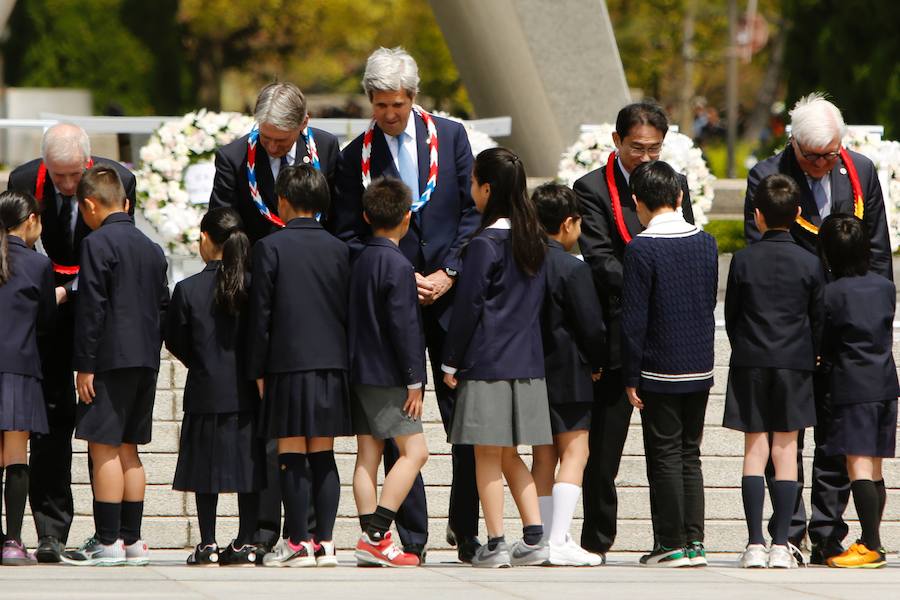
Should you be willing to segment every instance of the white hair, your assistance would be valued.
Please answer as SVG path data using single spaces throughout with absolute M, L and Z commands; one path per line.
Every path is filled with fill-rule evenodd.
M 847 128 L 840 111 L 823 93 L 815 92 L 799 99 L 790 112 L 791 122 L 791 134 L 803 148 L 820 149 L 825 148 L 832 144 L 835 139 L 843 139 Z
M 288 82 L 277 82 L 268 85 L 262 89 L 257 99 L 254 114 L 257 123 L 266 123 L 280 130 L 287 131 L 295 130 L 301 127 L 307 115 L 307 111 L 305 97 L 297 86 Z
M 90 160 L 91 154 L 90 138 L 83 128 L 72 123 L 62 122 L 54 125 L 47 129 L 43 135 L 41 147 L 41 155 L 44 162 L 65 163 L 86 163 Z
M 362 86 L 371 101 L 374 91 L 394 91 L 403 90 L 412 98 L 417 94 L 420 80 L 416 62 L 411 55 L 401 47 L 396 47 L 392 49 L 381 47 L 370 55 L 367 61 L 364 75 L 362 79 Z

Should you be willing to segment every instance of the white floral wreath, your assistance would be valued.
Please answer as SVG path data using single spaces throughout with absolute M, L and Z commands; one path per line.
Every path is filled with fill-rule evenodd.
M 713 183 L 715 178 L 711 173 L 699 148 L 695 147 L 690 137 L 670 130 L 665 138 L 660 158 L 687 177 L 691 198 L 691 205 L 696 225 L 701 227 L 709 221 L 706 215 L 711 208 L 714 196 Z M 576 142 L 563 151 L 559 164 L 557 178 L 561 182 L 571 187 L 576 180 L 591 171 L 597 169 L 606 164 L 609 154 L 615 150 L 612 140 L 614 125 L 606 123 L 591 128 L 581 134 Z

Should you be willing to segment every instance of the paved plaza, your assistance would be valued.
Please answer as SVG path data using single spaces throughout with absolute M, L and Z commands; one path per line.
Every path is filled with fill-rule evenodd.
M 184 566 L 185 551 L 154 551 L 152 565 L 141 568 L 81 568 L 65 566 L 0 567 L 0 585 L 4 598 L 16 599 L 49 598 L 72 599 L 152 599 L 295 598 L 300 597 L 327 600 L 342 598 L 440 599 L 469 600 L 510 598 L 544 600 L 584 599 L 599 600 L 610 598 L 629 600 L 652 598 L 663 600 L 699 599 L 736 600 L 744 598 L 896 598 L 900 593 L 900 560 L 877 571 L 840 571 L 819 566 L 788 571 L 744 570 L 734 567 L 734 554 L 712 554 L 710 567 L 695 569 L 650 569 L 637 566 L 638 554 L 613 553 L 607 566 L 598 568 L 521 568 L 498 570 L 478 570 L 455 562 L 455 553 L 437 552 L 429 554 L 429 567 L 410 569 L 356 569 L 351 552 L 340 552 L 341 566 L 335 569 L 193 568 Z

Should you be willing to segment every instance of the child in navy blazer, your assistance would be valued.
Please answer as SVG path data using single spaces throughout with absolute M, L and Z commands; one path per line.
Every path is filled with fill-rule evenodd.
M 334 437 L 352 435 L 349 404 L 347 325 L 349 266 L 349 247 L 326 231 L 315 219 L 316 213 L 327 214 L 330 193 L 324 176 L 310 165 L 284 167 L 275 183 L 280 215 L 287 226 L 257 242 L 254 247 L 248 323 L 248 376 L 257 380 L 263 398 L 261 430 L 266 439 L 277 439 L 281 493 L 284 508 L 286 536 L 262 559 L 265 566 L 334 566 L 336 562 L 332 537 L 338 507 L 340 484 L 333 451 Z M 313 540 L 306 526 L 310 489 L 315 503 L 316 527 Z
M 2 564 L 7 565 L 34 565 L 35 559 L 24 548 L 21 538 L 22 523 L 29 486 L 29 470 L 26 453 L 30 432 L 48 433 L 48 423 L 41 384 L 42 374 L 37 337 L 51 330 L 56 311 L 56 303 L 52 268 L 48 258 L 32 250 L 41 233 L 41 221 L 37 201 L 29 194 L 8 191 L 0 194 L 0 315 L 0 400 L 0 488 L 6 499 L 6 533 L 2 550 Z M 7 476 L 3 482 L 4 468 Z
M 580 496 L 583 474 L 589 453 L 588 439 L 593 401 L 593 382 L 600 378 L 606 341 L 603 314 L 588 264 L 569 253 L 579 239 L 581 221 L 579 199 L 569 187 L 553 183 L 538 186 L 531 197 L 547 236 L 549 248 L 545 262 L 546 288 L 541 320 L 553 444 L 534 447 L 532 472 L 536 484 L 542 521 L 549 544 L 550 563 L 559 566 L 594 566 L 602 564 L 602 557 L 586 551 L 570 537 L 569 528 Z
M 763 236 L 759 242 L 736 253 L 731 262 L 725 301 L 726 330 L 732 347 L 723 426 L 745 432 L 745 453 L 743 465 L 742 492 L 749 541 L 738 562 L 745 568 L 791 568 L 797 565 L 787 536 L 798 493 L 797 448 L 798 432 L 816 423 L 813 389 L 813 376 L 822 328 L 822 292 L 824 284 L 820 262 L 794 242 L 788 230 L 799 214 L 800 193 L 792 178 L 776 174 L 765 178 L 757 188 L 754 198 L 757 224 Z M 771 549 L 766 550 L 762 526 L 762 515 L 765 496 L 765 470 L 770 454 L 775 470 L 775 480 L 771 488 L 774 526 Z
M 76 309 L 73 365 L 77 371 L 76 387 L 80 400 L 77 410 L 76 438 L 87 440 L 93 471 L 94 513 L 96 532 L 80 549 L 64 553 L 63 560 L 74 565 L 147 564 L 150 555 L 140 533 L 146 477 L 136 446 L 150 442 L 153 410 L 162 339 L 162 324 L 169 298 L 166 260 L 162 249 L 137 229 L 127 212 L 124 188 L 115 169 L 98 164 L 83 175 L 77 190 L 80 210 L 84 221 L 93 231 L 82 244 Z
M 259 400 L 256 384 L 245 373 L 245 311 L 249 282 L 249 242 L 237 212 L 230 208 L 215 208 L 206 213 L 200 224 L 200 255 L 207 264 L 203 271 L 176 284 L 166 321 L 165 342 L 170 352 L 189 368 L 184 393 L 184 413 L 173 489 L 194 492 L 201 539 L 187 560 L 188 565 L 255 566 L 257 551 L 252 539 L 258 524 L 259 492 L 265 481 L 265 448 L 256 431 Z M 216 544 L 216 509 L 219 493 L 238 493 L 239 531 L 236 539 L 222 551 Z
M 476 567 L 544 564 L 550 555 L 545 542 L 533 477 L 517 452 L 517 445 L 544 445 L 552 443 L 540 325 L 540 312 L 544 295 L 544 261 L 547 245 L 533 204 L 527 194 L 525 169 L 518 157 L 506 148 L 493 148 L 481 152 L 475 160 L 471 190 L 478 211 L 482 213 L 482 224 L 466 247 L 444 351 L 443 370 L 445 383 L 457 393 L 449 439 L 451 443 L 475 445 L 477 483 L 490 541 L 477 550 L 471 564 Z M 503 515 L 503 476 L 508 481 L 524 524 L 524 537 L 510 548 L 504 540 Z
M 373 235 L 354 262 L 350 282 L 349 344 L 353 390 L 353 423 L 357 434 L 358 450 L 354 479 L 354 495 L 363 532 L 356 548 L 357 561 L 360 566 L 382 565 L 392 567 L 417 566 L 420 560 L 416 554 L 403 552 L 393 544 L 389 530 L 399 508 L 429 456 L 421 422 L 425 372 L 425 349 L 414 268 L 399 249 L 399 242 L 409 229 L 411 198 L 409 188 L 396 178 L 383 178 L 372 183 L 363 195 L 364 218 L 372 227 Z M 391 468 L 382 488 L 381 499 L 377 501 L 377 472 L 384 450 L 384 439 L 395 439 L 400 457 Z
M 876 568 L 886 565 L 886 555 L 881 543 L 879 529 L 886 502 L 886 493 L 882 467 L 883 459 L 895 456 L 897 416 L 898 379 L 892 352 L 896 291 L 891 281 L 869 271 L 870 246 L 863 222 L 852 215 L 834 214 L 823 221 L 819 234 L 820 253 L 824 263 L 836 279 L 825 286 L 824 297 L 825 320 L 822 355 L 823 363 L 830 367 L 830 388 L 833 417 L 823 449 L 828 456 L 845 456 L 854 501 L 862 529 L 862 538 L 843 553 L 828 560 L 829 566 L 844 568 Z

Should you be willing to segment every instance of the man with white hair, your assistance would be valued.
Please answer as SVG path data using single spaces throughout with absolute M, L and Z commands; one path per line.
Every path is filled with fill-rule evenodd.
M 452 300 L 453 284 L 462 266 L 460 252 L 480 221 L 469 191 L 473 157 L 465 128 L 459 123 L 431 115 L 415 104 L 419 83 L 418 67 L 414 59 L 402 48 L 379 48 L 368 58 L 362 85 L 371 103 L 373 118 L 366 132 L 355 139 L 344 149 L 337 184 L 340 196 L 335 207 L 335 233 L 357 251 L 371 230 L 364 220 L 361 200 L 364 190 L 372 180 L 386 175 L 400 179 L 411 189 L 413 217 L 407 234 L 400 242 L 400 249 L 415 269 L 427 348 L 431 362 L 438 403 L 445 430 L 450 426 L 454 394 L 443 382 L 440 366 Z M 457 544 L 459 559 L 469 563 L 478 546 L 477 533 L 479 509 L 472 447 L 455 445 L 453 449 L 453 479 L 450 498 L 448 540 Z M 424 487 L 420 476 L 397 515 L 396 524 L 405 550 L 423 558 L 428 535 Z M 385 465 L 389 469 L 398 456 L 393 443 L 385 446 Z
M 791 111 L 791 137 L 788 145 L 782 152 L 757 164 L 748 175 L 745 203 L 745 236 L 749 244 L 762 238 L 755 224 L 753 198 L 757 185 L 770 174 L 779 173 L 793 177 L 801 191 L 801 214 L 791 228 L 791 233 L 800 246 L 815 254 L 817 249 L 818 228 L 824 218 L 833 213 L 854 214 L 865 223 L 871 245 L 870 269 L 892 281 L 893 277 L 889 236 L 882 193 L 876 170 L 871 159 L 841 146 L 847 128 L 838 108 L 818 92 L 802 97 Z M 842 517 L 851 494 L 844 456 L 827 457 L 820 450 L 832 418 L 829 406 L 827 379 L 819 373 L 814 378 L 817 419 L 814 435 L 817 447 L 814 454 L 811 497 L 812 511 L 807 530 L 803 496 L 799 496 L 789 535 L 790 541 L 798 548 L 808 530 L 812 548 L 810 560 L 813 564 L 826 564 L 827 559 L 843 552 L 842 541 L 849 531 Z M 798 440 L 798 480 L 802 489 L 803 481 L 802 457 L 803 431 Z M 771 484 L 774 477 L 770 464 L 767 474 Z
M 339 155 L 338 139 L 326 131 L 308 126 L 309 119 L 305 97 L 297 86 L 288 82 L 277 82 L 265 86 L 259 93 L 254 110 L 257 125 L 251 132 L 217 150 L 215 158 L 216 173 L 209 203 L 209 209 L 225 206 L 233 207 L 239 212 L 251 244 L 281 227 L 277 212 L 278 203 L 274 193 L 275 182 L 282 167 L 292 165 L 311 164 L 325 175 L 332 192 L 332 205 L 335 200 L 334 181 Z M 324 226 L 333 232 L 326 215 Z
M 36 555 L 39 562 L 60 562 L 60 551 L 65 547 L 74 512 L 71 485 L 72 436 L 75 423 L 75 395 L 72 364 L 74 317 L 71 304 L 62 304 L 59 309 L 55 330 L 41 345 L 44 396 L 47 406 L 49 434 L 32 434 L 30 446 L 30 502 L 39 539 Z M 10 173 L 8 189 L 34 195 L 42 207 L 42 245 L 53 263 L 58 298 L 61 302 L 70 292 L 79 262 L 81 242 L 91 232 L 79 214 L 75 193 L 84 171 L 94 164 L 107 164 L 115 168 L 124 185 L 129 204 L 128 211 L 133 215 L 135 204 L 135 176 L 117 161 L 91 155 L 90 138 L 81 127 L 68 123 L 60 123 L 47 129 L 42 139 L 41 156 L 18 167 Z

